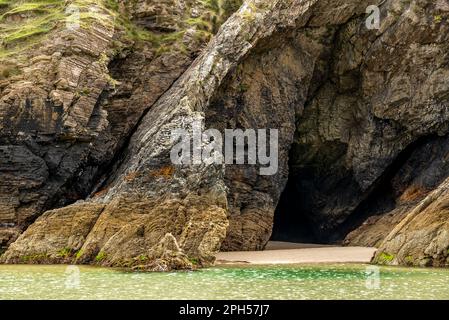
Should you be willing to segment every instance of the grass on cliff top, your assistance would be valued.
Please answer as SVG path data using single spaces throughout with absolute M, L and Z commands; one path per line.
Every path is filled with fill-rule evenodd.
M 105 24 L 104 14 L 96 10 L 88 10 L 94 5 L 114 15 L 117 14 L 109 8 L 112 0 L 74 0 L 70 2 L 63 0 L 0 0 L 0 58 L 6 57 L 24 51 L 37 42 L 44 36 L 59 25 L 65 23 L 74 17 L 75 12 L 69 6 L 77 7 L 79 10 L 80 26 L 92 20 L 100 21 Z
M 177 50 L 183 50 L 182 40 L 187 28 L 193 26 L 196 30 L 196 38 L 199 38 L 203 42 L 217 32 L 221 24 L 242 5 L 243 0 L 200 0 L 198 1 L 203 7 L 204 11 L 201 16 L 193 18 L 190 15 L 190 8 L 186 8 L 184 19 L 182 21 L 185 29 L 168 34 L 156 34 L 137 26 L 127 19 L 123 17 L 118 17 L 118 25 L 125 29 L 128 38 L 138 41 L 152 42 L 157 54 L 173 50 L 174 44 L 178 43 Z M 109 0 L 113 2 L 114 0 Z
M 209 13 L 209 17 L 203 17 L 200 19 L 210 25 L 210 31 L 215 34 L 218 30 L 218 29 L 232 14 L 238 10 L 243 3 L 243 0 L 201 0 L 202 4 L 208 9 Z
M 64 24 L 69 23 L 78 18 L 78 13 L 72 9 L 79 8 L 79 19 L 80 27 L 88 28 L 92 23 L 97 22 L 107 25 L 113 21 L 111 27 L 115 27 L 120 30 L 124 30 L 127 37 L 133 40 L 142 41 L 149 41 L 157 47 L 164 43 L 170 43 L 180 38 L 183 34 L 177 33 L 166 35 L 157 35 L 136 26 L 124 15 L 119 13 L 119 6 L 117 0 L 74 0 L 70 1 L 62 0 L 0 0 L 0 59 L 23 52 L 42 40 L 51 31 L 58 27 L 64 28 Z
M 74 12 L 70 9 L 70 5 L 79 8 L 80 26 L 86 28 L 96 21 L 106 25 L 112 21 L 107 18 L 112 17 L 114 27 L 125 32 L 127 38 L 136 41 L 142 41 L 151 42 L 157 51 L 171 50 L 174 43 L 180 43 L 186 30 L 174 32 L 170 34 L 156 34 L 139 27 L 132 23 L 126 15 L 120 13 L 118 0 L 74 0 L 70 1 L 62 0 L 0 0 L 0 59 L 25 52 L 44 38 L 49 32 L 73 19 Z M 187 17 L 184 22 L 186 26 L 194 26 L 200 35 L 207 37 L 216 32 L 221 24 L 234 12 L 239 8 L 244 0 L 199 0 L 206 10 L 202 16 L 197 18 L 190 18 L 190 9 L 186 10 Z M 98 10 L 91 10 L 94 6 Z

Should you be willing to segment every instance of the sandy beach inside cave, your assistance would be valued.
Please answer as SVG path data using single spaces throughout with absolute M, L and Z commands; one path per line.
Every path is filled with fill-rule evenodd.
M 237 252 L 220 252 L 216 257 L 216 264 L 257 264 L 261 265 L 278 264 L 303 264 L 326 263 L 369 263 L 377 249 L 369 247 L 346 247 L 327 245 L 303 244 L 283 242 L 269 242 L 265 250 L 263 251 Z

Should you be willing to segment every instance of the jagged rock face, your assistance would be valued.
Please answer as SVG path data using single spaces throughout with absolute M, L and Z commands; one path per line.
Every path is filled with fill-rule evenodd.
M 335 230 L 361 203 L 388 173 L 388 169 L 403 150 L 421 137 L 447 134 L 447 99 L 448 85 L 446 81 L 448 51 L 446 30 L 447 26 L 434 16 L 448 15 L 437 3 L 388 1 L 382 7 L 383 11 L 381 28 L 377 33 L 367 30 L 359 18 L 352 19 L 335 34 L 335 45 L 325 59 L 330 61 L 323 70 L 316 69 L 316 82 L 310 93 L 304 113 L 298 119 L 297 137 L 292 152 L 292 173 L 295 183 L 294 187 L 301 196 L 303 212 L 313 223 L 316 233 L 323 237 L 330 237 Z M 438 173 L 432 182 L 428 183 L 429 190 L 436 187 L 445 174 Z
M 448 168 L 445 162 L 447 143 L 448 123 L 448 99 L 449 85 L 447 81 L 449 50 L 447 39 L 447 25 L 441 21 L 448 17 L 448 2 L 408 1 L 387 1 L 382 7 L 383 20 L 377 33 L 369 32 L 358 18 L 354 18 L 337 31 L 332 52 L 324 58 L 330 61 L 323 70 L 317 69 L 317 82 L 310 93 L 304 112 L 297 120 L 297 137 L 293 146 L 291 161 L 292 167 L 291 190 L 298 200 L 289 198 L 294 204 L 313 233 L 315 241 L 329 241 L 341 239 L 356 226 L 362 225 L 346 237 L 345 244 L 380 246 L 394 254 L 400 251 L 399 263 L 438 265 L 446 265 L 448 243 L 444 223 L 437 224 L 430 218 L 419 218 L 399 232 L 401 240 L 388 240 L 389 246 L 381 245 L 385 237 L 422 199 L 448 176 Z M 432 217 L 438 220 L 439 213 Z
M 198 24 L 186 23 L 193 17 L 199 19 L 211 11 L 199 1 L 175 1 L 158 2 L 150 1 L 121 1 L 117 13 L 105 8 L 102 1 L 93 2 L 80 12 L 95 11 L 102 15 L 87 28 L 68 28 L 63 22 L 33 49 L 5 58 L 8 63 L 14 64 L 20 73 L 0 80 L 0 189 L 0 246 L 4 246 L 16 239 L 19 234 L 45 210 L 63 206 L 85 198 L 96 189 L 95 184 L 101 184 L 103 174 L 107 172 L 142 116 L 185 70 L 192 62 L 211 33 Z M 134 30 L 124 30 L 120 23 L 128 18 L 136 28 L 144 28 L 144 40 L 126 34 Z M 21 19 L 20 13 L 7 17 Z M 161 43 L 156 46 L 151 36 Z M 6 12 L 10 8 L 6 6 L 0 9 Z
M 239 66 L 220 89 L 211 103 L 206 115 L 207 127 L 218 128 L 223 132 L 227 128 L 278 128 L 279 134 L 278 174 L 271 176 L 258 175 L 259 166 L 227 166 L 225 173 L 225 181 L 228 188 L 228 212 L 230 225 L 221 249 L 226 251 L 233 250 L 262 250 L 272 234 L 273 215 L 282 191 L 285 186 L 289 174 L 288 153 L 294 137 L 296 116 L 303 112 L 316 61 L 326 46 L 319 41 L 325 39 L 328 32 L 327 28 L 316 28 L 306 35 L 302 32 L 286 31 L 274 35 L 264 43 Z
M 65 194 L 59 205 L 80 197 L 79 193 L 85 192 L 82 182 L 93 168 L 89 166 L 89 143 L 108 125 L 97 102 L 102 92 L 108 88 L 106 61 L 100 63 L 98 58 L 110 48 L 113 38 L 113 30 L 102 25 L 95 25 L 91 30 L 82 29 L 74 30 L 65 29 L 53 31 L 51 40 L 44 41 L 39 48 L 30 52 L 24 57 L 19 55 L 7 60 L 14 63 L 21 73 L 1 80 L 0 121 L 1 161 L 0 178 L 0 188 L 3 195 L 0 205 L 0 240 L 2 246 L 15 238 L 18 232 L 29 224 L 35 216 L 58 201 L 61 194 Z M 77 179 L 82 183 L 66 191 L 64 185 Z
M 448 226 L 448 181 L 447 179 L 439 186 L 416 205 L 409 209 L 400 221 L 383 240 L 379 246 L 379 250 L 374 258 L 374 262 L 382 264 L 392 264 L 445 267 L 449 266 L 449 248 L 448 250 L 449 237 Z
M 379 262 L 409 264 L 446 265 L 449 247 L 447 218 L 444 204 L 445 184 L 449 169 L 446 164 L 448 123 L 448 2 L 390 0 L 383 3 L 380 30 L 368 30 L 365 25 L 365 11 L 369 1 L 331 0 L 249 0 L 230 18 L 192 64 L 202 42 L 192 42 L 187 30 L 184 35 L 189 55 L 173 49 L 156 56 L 148 42 L 101 67 L 121 82 L 113 94 L 104 83 L 89 108 L 63 107 L 61 118 L 67 121 L 55 126 L 67 135 L 78 134 L 70 142 L 70 152 L 52 138 L 43 146 L 26 135 L 23 142 L 8 142 L 0 151 L 0 163 L 15 185 L 5 184 L 4 193 L 12 196 L 0 198 L 0 218 L 9 223 L 17 223 L 18 216 L 35 217 L 50 206 L 47 199 L 63 195 L 58 207 L 70 202 L 66 193 L 84 187 L 84 194 L 96 193 L 84 201 L 44 213 L 13 243 L 2 257 L 3 262 L 79 262 L 160 270 L 212 263 L 214 252 L 221 250 L 262 250 L 271 235 L 274 218 L 282 220 L 289 208 L 294 207 L 311 228 L 314 237 L 327 241 L 344 238 L 348 244 L 380 245 L 383 253 L 376 258 Z M 177 166 L 170 161 L 170 152 L 175 143 L 170 137 L 173 130 L 181 128 L 191 132 L 196 120 L 205 128 L 226 129 L 274 128 L 279 130 L 279 171 L 273 176 L 259 176 L 259 166 L 191 165 Z M 196 18 L 202 14 L 193 2 L 163 2 L 141 1 L 134 7 L 122 0 L 123 8 L 135 21 L 155 32 L 174 32 L 183 25 L 176 17 L 186 15 Z M 69 176 L 59 179 L 54 191 L 46 186 L 55 172 L 52 166 Z M 287 204 L 273 216 L 288 178 L 289 182 Z M 32 85 L 27 94 L 45 94 L 39 86 Z M 105 77 L 90 74 L 90 85 Z M 53 127 L 40 119 L 41 128 Z M 4 128 L 19 128 L 20 121 Z M 25 215 L 17 215 L 18 210 L 27 210 Z M 71 166 L 59 164 L 65 158 Z M 68 160 L 76 156 L 77 165 Z M 103 102 L 104 92 L 110 93 Z
M 225 181 L 226 169 L 222 166 L 202 166 L 172 167 L 168 154 L 173 145 L 169 138 L 172 130 L 181 127 L 189 128 L 187 119 L 197 119 L 203 121 L 212 99 L 219 99 L 217 93 L 226 82 L 225 77 L 241 63 L 246 60 L 246 56 L 254 46 L 263 50 L 266 45 L 263 40 L 271 41 L 272 37 L 282 37 L 282 31 L 294 32 L 297 27 L 302 27 L 311 16 L 312 8 L 296 1 L 290 2 L 280 1 L 268 4 L 262 1 L 245 6 L 231 18 L 197 61 L 151 109 L 141 122 L 126 151 L 124 159 L 107 183 L 107 188 L 87 203 L 74 205 L 67 210 L 82 206 L 104 204 L 105 208 L 82 245 L 70 249 L 77 252 L 77 261 L 94 262 L 99 255 L 105 265 L 130 264 L 130 259 L 138 255 L 145 255 L 168 232 L 174 235 L 185 252 L 203 262 L 211 262 L 213 252 L 219 249 L 227 231 L 228 193 Z M 288 109 L 297 99 L 286 95 L 272 100 L 281 105 L 291 99 L 289 104 L 279 110 L 280 119 L 272 124 L 279 125 L 283 120 L 289 122 L 281 132 L 282 149 L 280 174 L 266 180 L 267 187 L 258 193 L 265 196 L 259 213 L 266 221 L 262 228 L 254 228 L 254 237 L 245 244 L 245 248 L 262 248 L 268 239 L 270 231 L 269 221 L 272 217 L 277 199 L 286 179 L 286 151 L 293 138 L 295 112 Z M 48 250 L 48 242 L 44 248 L 39 241 L 28 241 L 30 235 L 40 232 L 34 229 L 41 219 L 52 220 L 44 215 L 9 248 L 3 259 L 9 262 L 19 261 L 22 255 L 35 255 L 43 250 L 56 261 L 59 243 L 54 243 L 54 250 Z M 296 75 L 294 71 L 301 67 L 301 60 L 292 62 L 292 70 L 286 74 L 294 75 L 295 79 L 286 76 L 278 81 L 286 88 L 297 88 L 297 82 L 309 77 L 304 73 Z M 270 81 L 283 71 L 279 70 L 264 80 Z M 250 212 L 249 219 L 256 220 L 258 216 Z M 351 12 L 342 10 L 342 14 L 349 18 Z M 282 50 L 276 49 L 275 55 L 279 55 Z M 264 89 L 255 87 L 248 91 Z M 232 241 L 230 247 L 238 248 Z M 343 19 L 338 14 L 335 19 Z M 328 5 L 321 1 L 322 6 Z

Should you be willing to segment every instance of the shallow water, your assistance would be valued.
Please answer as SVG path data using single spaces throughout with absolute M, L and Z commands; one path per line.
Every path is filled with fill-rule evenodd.
M 374 266 L 358 265 L 273 266 L 241 267 L 220 267 L 192 272 L 154 273 L 132 273 L 109 269 L 80 266 L 16 266 L 0 265 L 0 299 L 449 299 L 449 269 L 428 269 L 381 267 L 377 270 Z

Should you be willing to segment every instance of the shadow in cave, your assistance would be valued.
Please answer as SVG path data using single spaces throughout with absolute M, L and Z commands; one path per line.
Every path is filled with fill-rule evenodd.
M 318 172 L 312 171 L 304 171 L 290 175 L 289 179 L 275 212 L 273 229 L 271 241 L 277 241 L 303 243 L 330 244 L 340 244 L 348 234 L 359 227 L 370 217 L 388 213 L 396 207 L 396 199 L 410 184 L 419 172 L 423 172 L 430 161 L 429 155 L 433 154 L 436 158 L 443 157 L 447 150 L 443 146 L 447 146 L 448 136 L 442 137 L 431 135 L 420 138 L 406 147 L 386 169 L 370 189 L 361 194 L 354 194 L 356 205 L 339 224 L 325 230 L 316 225 L 316 222 L 312 221 L 310 209 L 314 206 L 311 191 L 325 191 L 320 182 L 323 177 L 315 176 Z M 440 177 L 434 177 L 427 187 L 432 188 L 436 187 L 445 177 L 444 172 L 448 170 L 439 169 L 443 171 Z M 354 199 L 339 199 L 347 204 L 354 203 Z M 351 180 L 346 178 L 348 189 Z M 323 194 L 324 198 L 335 195 Z M 430 150 L 434 147 L 440 151 Z M 396 179 L 395 186 L 391 183 Z M 340 175 L 337 171 L 332 174 Z M 358 188 L 349 188 L 354 191 Z
M 274 221 L 273 230 L 271 238 L 272 241 L 277 241 L 301 243 L 319 243 L 319 239 L 314 233 L 313 223 L 306 217 L 303 211 L 302 203 L 308 201 L 303 198 L 307 196 L 296 189 L 296 179 L 290 177 L 286 187 L 282 194 L 274 215 Z
M 348 234 L 362 225 L 370 217 L 383 215 L 388 213 L 397 207 L 397 198 L 412 184 L 414 179 L 422 174 L 432 163 L 436 159 L 444 159 L 448 151 L 448 142 L 449 136 L 428 135 L 419 138 L 402 150 L 396 158 L 387 168 L 359 204 L 343 222 L 334 231 L 332 235 L 329 239 L 329 242 L 340 242 L 345 239 Z M 423 190 L 432 190 L 442 183 L 447 176 L 449 168 L 442 161 L 440 167 L 435 167 L 432 173 L 421 177 L 420 185 Z

